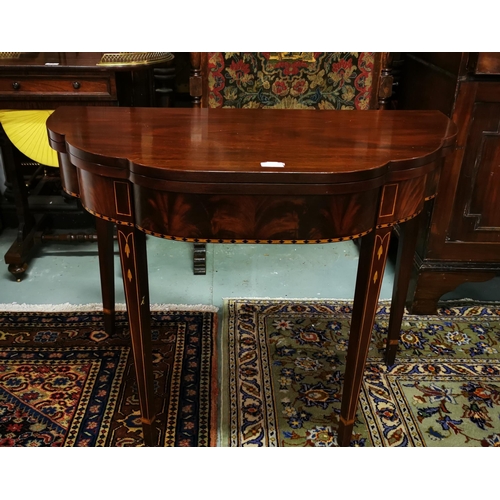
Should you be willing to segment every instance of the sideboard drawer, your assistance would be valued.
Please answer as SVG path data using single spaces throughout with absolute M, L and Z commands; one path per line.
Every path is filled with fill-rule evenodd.
M 494 75 L 496 74 L 500 74 L 500 52 L 479 52 L 477 60 L 475 74 L 490 74 Z
M 35 94 L 43 94 L 44 97 L 65 96 L 73 98 L 77 96 L 102 97 L 114 97 L 116 93 L 115 88 L 109 78 L 103 77 L 100 78 L 78 77 L 79 76 L 58 78 L 58 77 L 40 78 L 21 76 L 4 76 L 0 78 L 0 96 L 13 98 Z

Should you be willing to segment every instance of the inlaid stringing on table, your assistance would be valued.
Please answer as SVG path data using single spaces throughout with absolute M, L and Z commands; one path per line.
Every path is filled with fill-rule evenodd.
M 362 237 L 338 432 L 340 445 L 347 446 L 350 440 L 392 229 L 397 223 L 402 227 L 387 344 L 387 363 L 394 363 L 418 228 L 418 216 L 426 200 L 435 197 L 442 158 L 455 148 L 455 125 L 439 111 L 370 111 L 360 112 L 299 110 L 106 108 L 59 108 L 47 121 L 50 144 L 58 152 L 65 191 L 81 198 L 83 206 L 96 217 L 106 329 L 112 330 L 114 314 L 112 231 L 116 222 L 125 293 L 137 376 L 145 443 L 156 444 L 149 313 L 149 298 L 145 234 L 181 241 L 206 242 L 310 244 L 334 242 Z

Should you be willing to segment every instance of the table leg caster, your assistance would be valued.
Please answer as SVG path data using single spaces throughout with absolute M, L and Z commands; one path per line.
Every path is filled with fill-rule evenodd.
M 8 269 L 9 272 L 13 275 L 17 282 L 20 282 L 24 276 L 24 274 L 26 271 L 28 267 L 28 263 L 24 263 L 20 264 L 9 264 Z

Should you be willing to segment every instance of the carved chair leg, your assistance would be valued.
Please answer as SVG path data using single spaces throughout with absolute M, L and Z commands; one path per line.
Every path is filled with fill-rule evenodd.
M 392 69 L 393 59 L 393 54 L 389 52 L 383 52 L 381 55 L 378 94 L 378 109 L 383 110 L 391 109 L 391 100 L 393 89 L 393 73 Z
M 207 56 L 199 52 L 191 52 L 190 57 L 191 73 L 189 81 L 189 89 L 193 107 L 202 107 L 203 93 L 203 87 L 202 62 L 202 58 Z

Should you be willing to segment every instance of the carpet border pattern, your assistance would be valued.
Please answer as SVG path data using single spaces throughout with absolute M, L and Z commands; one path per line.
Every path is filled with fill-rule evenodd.
M 226 391 L 222 394 L 221 433 L 221 445 L 226 446 L 280 446 L 276 414 L 278 410 L 273 399 L 272 377 L 269 361 L 264 324 L 266 318 L 284 313 L 288 316 L 310 314 L 321 318 L 342 317 L 350 320 L 353 301 L 320 299 L 266 299 L 224 298 L 222 340 L 223 367 L 222 380 Z M 371 390 L 369 383 L 364 381 L 357 411 L 363 412 L 367 425 L 371 428 L 375 446 L 426 446 L 419 430 L 412 424 L 404 407 L 400 407 L 402 416 L 400 425 L 405 425 L 413 439 L 391 443 L 387 438 L 387 428 L 382 431 L 372 417 L 373 412 L 365 411 L 371 403 L 366 392 Z M 404 356 L 404 363 L 410 371 L 424 375 L 431 359 L 444 364 L 452 362 L 458 366 L 456 374 L 468 372 L 472 375 L 481 375 L 481 371 L 495 361 L 487 358 L 472 360 L 464 355 L 448 359 L 443 356 L 428 358 L 417 353 L 412 356 Z M 479 305 L 468 302 L 448 303 L 438 311 L 438 315 L 420 316 L 405 314 L 403 321 L 415 322 L 440 318 L 480 316 L 484 319 L 492 315 L 497 318 L 500 314 L 500 304 Z M 388 380 L 401 366 L 386 367 L 382 359 L 368 357 L 367 368 L 377 365 L 377 369 Z M 390 301 L 380 301 L 377 311 L 378 318 L 388 320 Z M 389 392 L 397 389 L 396 385 L 390 389 L 382 386 L 379 377 L 377 390 Z M 452 378 L 455 369 L 449 365 L 445 370 Z M 463 361 L 462 367 L 456 364 Z

